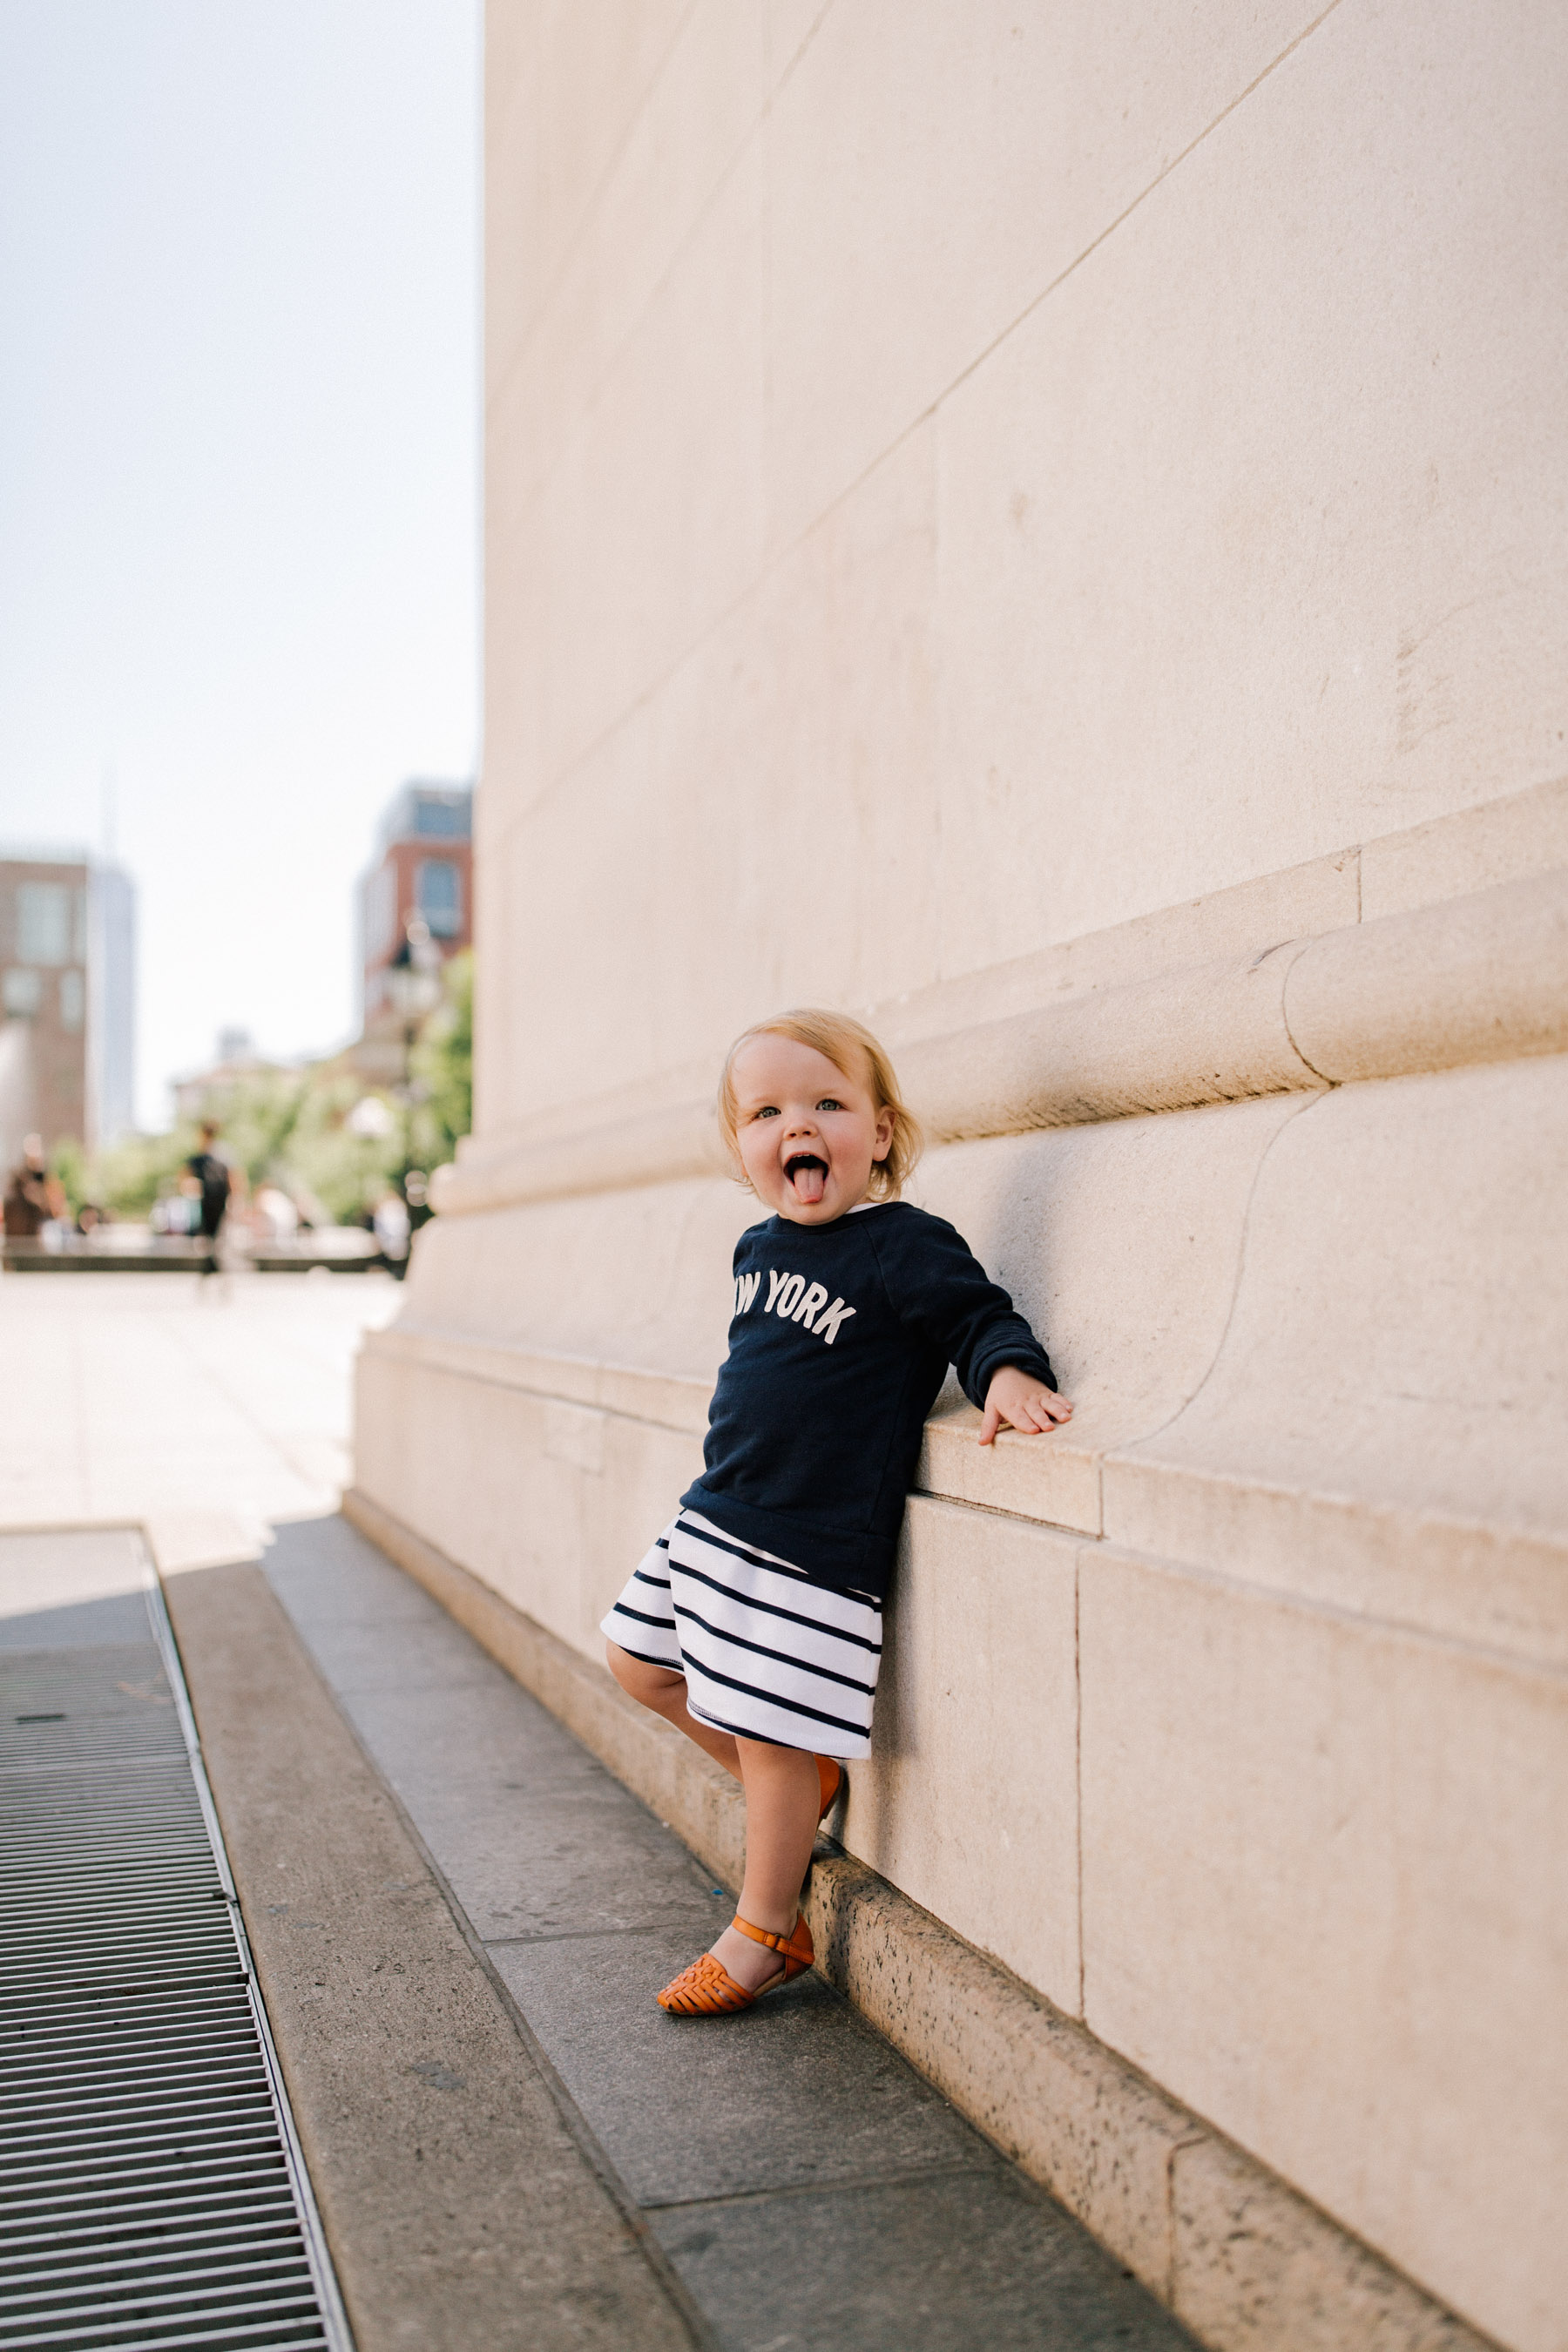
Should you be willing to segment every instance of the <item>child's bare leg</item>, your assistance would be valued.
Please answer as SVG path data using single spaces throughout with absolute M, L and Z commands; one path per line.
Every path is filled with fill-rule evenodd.
M 746 1868 L 737 1912 L 754 1926 L 786 1936 L 795 1925 L 801 1888 L 816 1834 L 821 1786 L 814 1756 L 806 1751 L 742 1738 L 736 1742 L 746 1798 Z M 778 1972 L 781 1961 L 772 1949 L 727 1927 L 710 1948 L 735 1980 L 752 1990 Z
M 687 1684 L 683 1675 L 634 1657 L 614 1643 L 606 1641 L 606 1658 L 612 1674 L 630 1696 L 677 1727 L 738 1780 L 742 1777 L 736 1738 L 710 1727 L 690 1715 L 687 1706 Z

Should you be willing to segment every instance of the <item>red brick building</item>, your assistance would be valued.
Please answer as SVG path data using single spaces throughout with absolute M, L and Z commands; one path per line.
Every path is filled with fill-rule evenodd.
M 422 924 L 444 961 L 469 945 L 472 938 L 472 788 L 414 781 L 402 787 L 381 823 L 376 860 L 358 886 L 362 954 L 362 1031 L 365 1042 L 390 1041 L 401 1034 L 402 1020 L 392 1000 L 386 975 L 408 941 L 410 924 Z
M 353 1048 L 353 1064 L 376 1086 L 405 1078 L 409 1042 L 421 1014 L 397 1001 L 398 967 L 415 966 L 429 986 L 439 968 L 472 943 L 472 787 L 416 781 L 402 787 L 380 823 L 374 864 L 360 880 L 360 1041 Z

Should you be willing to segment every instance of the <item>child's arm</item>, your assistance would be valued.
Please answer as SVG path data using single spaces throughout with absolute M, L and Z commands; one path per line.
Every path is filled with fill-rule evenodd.
M 979 1441 L 982 1445 L 992 1444 L 1003 1423 L 1026 1434 L 1044 1433 L 1070 1418 L 1074 1408 L 1068 1400 L 1017 1366 L 1009 1364 L 1000 1367 L 992 1377 L 986 1390 L 984 1417 Z
M 903 1298 L 905 1320 L 938 1343 L 955 1370 L 965 1394 L 984 1413 L 981 1444 L 992 1444 L 1003 1421 L 1024 1434 L 1049 1430 L 1070 1416 L 1072 1406 L 1057 1393 L 1049 1357 L 1005 1290 L 990 1280 L 961 1235 L 943 1220 L 923 1216 L 884 1234 L 871 1233 L 891 1295 Z

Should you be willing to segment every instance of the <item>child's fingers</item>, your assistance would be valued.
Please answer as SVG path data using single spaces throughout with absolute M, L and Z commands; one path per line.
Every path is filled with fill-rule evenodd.
M 1069 1402 L 1053 1392 L 1041 1391 L 1022 1401 L 1014 1418 L 1016 1426 L 1026 1433 L 1045 1433 L 1071 1416 L 1072 1408 Z
M 992 1445 L 1004 1423 L 1022 1434 L 1045 1433 L 1072 1416 L 1072 1403 L 1058 1393 L 1043 1390 L 1004 1404 L 987 1401 L 979 1438 L 981 1445 Z

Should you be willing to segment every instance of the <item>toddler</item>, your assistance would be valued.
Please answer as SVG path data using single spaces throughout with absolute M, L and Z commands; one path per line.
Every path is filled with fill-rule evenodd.
M 742 1782 L 746 1804 L 746 1867 L 737 1916 L 714 1944 L 657 1996 L 668 2012 L 689 2017 L 734 2013 L 812 1965 L 815 1950 L 798 1903 L 818 1825 L 846 1790 L 845 1760 L 868 1757 L 881 1643 L 881 1613 L 925 1420 L 951 1364 L 984 1418 L 979 1442 L 990 1444 L 1003 1422 L 1024 1433 L 1044 1433 L 1070 1416 L 1042 1347 L 952 1226 L 899 1198 L 922 1140 L 883 1050 L 863 1025 L 842 1014 L 804 1010 L 748 1029 L 729 1051 L 719 1092 L 720 1126 L 743 1181 L 772 1214 L 738 1241 L 729 1348 L 711 1405 L 703 1471 L 603 1622 L 611 1669 L 629 1694 L 672 1723 Z

